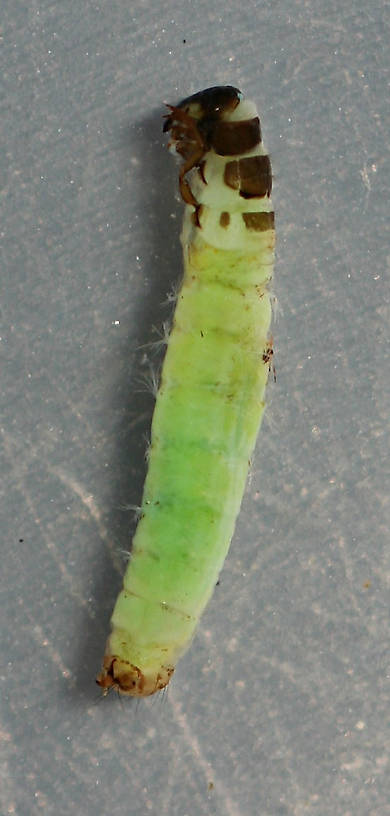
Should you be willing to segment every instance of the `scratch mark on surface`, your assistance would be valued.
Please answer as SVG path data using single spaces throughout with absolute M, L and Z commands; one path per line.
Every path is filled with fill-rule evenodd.
M 362 615 L 362 611 L 357 602 L 355 594 L 351 589 L 354 585 L 354 577 L 352 565 L 348 549 L 344 538 L 340 536 L 338 541 L 339 547 L 339 552 L 344 566 L 345 574 L 349 583 L 347 583 L 349 600 L 355 612 L 359 617 Z
M 74 577 L 70 574 L 57 549 L 50 537 L 40 525 L 40 520 L 36 518 L 34 504 L 27 489 L 24 489 L 23 496 L 28 507 L 35 522 L 38 526 L 42 537 L 47 548 L 53 557 L 64 581 L 68 587 L 71 594 L 78 602 L 81 607 L 84 608 L 91 619 L 95 618 L 95 614 L 88 601 L 81 593 L 74 588 Z
M 124 570 L 119 555 L 116 553 L 108 531 L 102 520 L 100 510 L 94 499 L 93 495 L 87 492 L 84 488 L 72 475 L 68 474 L 58 467 L 48 467 L 49 472 L 56 476 L 65 486 L 74 492 L 87 509 L 92 519 L 95 521 L 100 537 L 108 547 L 115 568 L 121 576 Z
M 280 803 L 286 806 L 293 798 L 290 791 L 288 791 L 288 780 L 294 795 L 295 801 L 300 802 L 301 789 L 298 781 L 296 772 L 293 766 L 291 749 L 286 749 L 285 733 L 281 729 L 276 718 L 273 721 L 273 725 L 274 733 L 280 747 L 278 753 L 282 761 L 284 769 L 284 773 L 283 777 L 286 781 L 284 785 L 284 791 L 280 798 Z M 294 816 L 297 816 L 302 810 L 294 808 Z
M 179 746 L 176 742 L 172 748 L 171 760 L 169 770 L 167 774 L 167 783 L 164 791 L 161 797 L 161 815 L 173 813 L 172 803 L 176 781 L 180 777 L 178 768 L 180 756 L 179 755 Z
M 82 593 L 76 590 L 74 586 L 74 578 L 69 572 L 59 552 L 52 539 L 46 532 L 41 524 L 41 520 L 37 515 L 35 504 L 25 483 L 25 479 L 29 475 L 29 471 L 22 475 L 14 466 L 14 461 L 7 438 L 3 438 L 4 448 L 8 458 L 10 466 L 15 476 L 17 487 L 30 513 L 34 523 L 38 528 L 41 536 L 47 548 L 54 560 L 64 582 L 67 586 L 71 595 L 75 598 L 80 606 L 85 609 L 92 620 L 96 615 L 91 608 L 88 600 L 84 597 Z
M 145 411 L 145 412 L 138 414 L 135 415 L 134 419 L 130 420 L 127 424 L 127 431 L 132 430 L 138 425 L 142 423 L 146 420 L 150 420 L 150 411 Z
M 186 715 L 184 714 L 180 703 L 171 696 L 167 696 L 173 711 L 174 718 L 181 729 L 186 742 L 190 748 L 194 758 L 198 766 L 204 774 L 207 786 L 212 779 L 217 796 L 223 801 L 223 808 L 227 816 L 242 816 L 242 812 L 228 793 L 226 793 L 225 786 L 216 778 L 210 762 L 206 760 L 197 738 L 192 731 L 188 723 Z
M 70 669 L 65 666 L 60 654 L 50 641 L 38 624 L 36 624 L 32 627 L 31 631 L 34 638 L 41 648 L 45 648 L 52 662 L 66 680 L 68 680 L 71 686 L 75 686 L 75 680 Z

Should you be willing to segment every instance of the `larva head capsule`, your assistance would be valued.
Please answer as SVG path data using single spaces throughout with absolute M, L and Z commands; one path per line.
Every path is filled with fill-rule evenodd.
M 205 118 L 218 118 L 225 112 L 234 110 L 237 106 L 242 98 L 241 92 L 236 88 L 232 86 L 213 86 L 183 99 L 174 110 L 179 109 L 196 119 L 201 120 Z M 163 130 L 166 131 L 170 129 L 170 125 L 166 123 Z
M 210 137 L 216 122 L 225 114 L 233 111 L 239 103 L 242 97 L 241 92 L 232 86 L 216 86 L 196 93 L 184 99 L 176 106 L 167 105 L 171 112 L 167 114 L 163 129 L 164 132 L 171 132 L 171 144 L 175 145 L 176 149 L 185 159 L 201 149 L 203 154 L 210 148 Z
M 170 112 L 166 117 L 163 130 L 171 135 L 169 146 L 174 147 L 184 160 L 179 175 L 180 192 L 185 202 L 197 208 L 197 203 L 185 178 L 186 174 L 194 167 L 199 167 L 204 155 L 213 145 L 213 135 L 216 124 L 224 115 L 233 111 L 238 105 L 242 97 L 241 91 L 232 86 L 215 86 L 194 94 L 184 99 L 176 106 L 168 105 Z
M 176 106 L 168 105 L 170 113 L 167 114 L 163 130 L 170 133 L 169 147 L 174 147 L 183 160 L 179 175 L 179 185 L 181 194 L 185 202 L 197 208 L 198 203 L 186 178 L 187 174 L 194 168 L 200 168 L 201 172 L 204 156 L 211 150 L 219 156 L 233 156 L 250 151 L 261 142 L 260 122 L 253 104 L 244 102 L 241 92 L 233 86 L 215 86 L 194 94 L 184 99 Z

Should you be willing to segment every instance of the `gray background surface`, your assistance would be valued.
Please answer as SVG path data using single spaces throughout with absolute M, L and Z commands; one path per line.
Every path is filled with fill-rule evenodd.
M 390 813 L 388 618 L 389 583 L 386 391 L 388 384 L 385 341 L 388 322 L 389 211 L 388 18 L 381 3 L 300 1 L 224 3 L 214 0 L 64 2 L 3 0 L 1 128 L 5 149 L 2 156 L 1 383 L 2 480 L 1 537 L 3 575 L 2 620 L 7 630 L 2 645 L 2 753 L 1 814 L 36 814 L 216 816 L 383 816 Z M 273 161 L 278 238 L 275 288 L 281 306 L 274 324 L 277 382 L 268 387 L 268 407 L 233 544 L 218 587 L 188 654 L 182 659 L 167 695 L 135 704 L 112 696 L 102 701 L 94 683 L 135 522 L 122 506 L 140 502 L 145 469 L 144 455 L 154 399 L 138 385 L 149 369 L 147 344 L 170 311 L 162 302 L 181 270 L 176 170 L 161 133 L 162 104 L 213 84 L 234 83 L 259 104 L 264 136 Z

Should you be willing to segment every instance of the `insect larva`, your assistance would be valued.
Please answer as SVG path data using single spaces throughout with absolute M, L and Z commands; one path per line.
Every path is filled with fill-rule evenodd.
M 274 260 L 274 216 L 270 197 L 272 182 L 270 162 L 262 144 L 259 118 L 254 103 L 244 100 L 237 88 L 226 86 L 206 89 L 170 107 L 163 130 L 170 133 L 170 143 L 182 158 L 178 184 L 186 205 L 182 234 L 184 274 L 169 340 L 153 417 L 150 454 L 139 523 L 134 538 L 131 559 L 111 618 L 112 629 L 97 682 L 104 690 L 114 687 L 124 694 L 144 697 L 167 686 L 178 659 L 189 645 L 199 619 L 213 591 L 228 550 L 242 498 L 250 460 L 264 409 L 264 393 L 272 358 L 272 344 L 269 338 L 271 315 L 269 288 Z

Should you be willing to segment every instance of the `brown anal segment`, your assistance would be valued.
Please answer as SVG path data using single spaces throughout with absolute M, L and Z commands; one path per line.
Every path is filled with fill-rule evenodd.
M 160 671 L 153 673 L 149 676 L 138 667 L 113 655 L 106 655 L 104 659 L 102 670 L 97 677 L 96 682 L 103 689 L 104 695 L 113 689 L 124 695 L 141 697 L 149 696 L 163 689 L 169 682 L 174 671 L 174 667 L 162 666 Z

